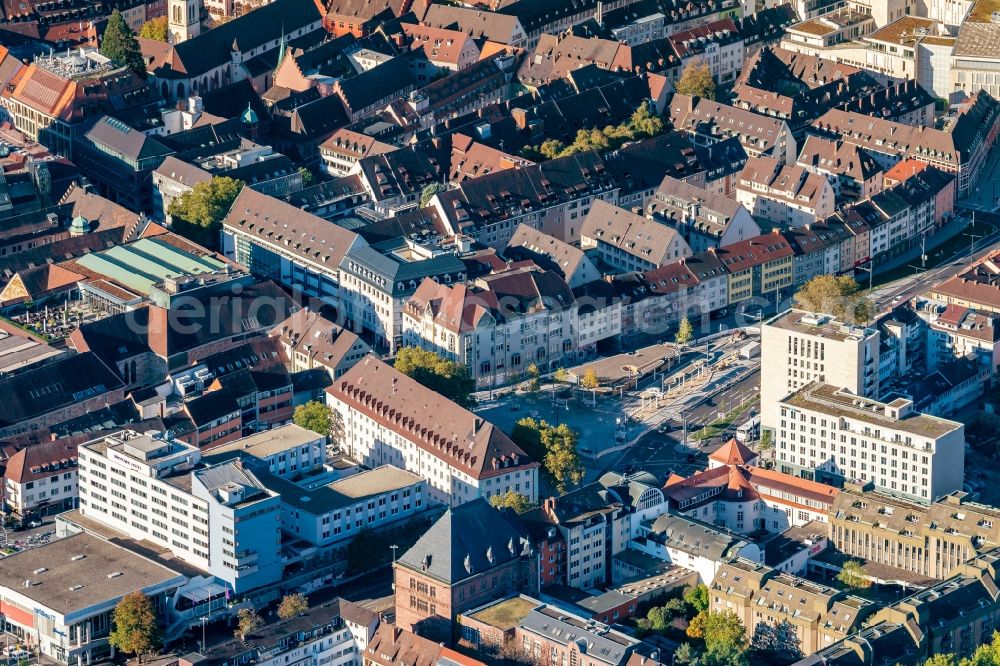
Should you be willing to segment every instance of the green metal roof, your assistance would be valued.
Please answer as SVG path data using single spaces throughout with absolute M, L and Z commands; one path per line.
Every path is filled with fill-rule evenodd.
M 152 286 L 167 278 L 194 275 L 221 270 L 225 264 L 212 258 L 198 256 L 156 239 L 141 239 L 133 243 L 86 255 L 77 260 L 78 264 L 92 272 L 97 273 L 138 293 L 149 296 Z

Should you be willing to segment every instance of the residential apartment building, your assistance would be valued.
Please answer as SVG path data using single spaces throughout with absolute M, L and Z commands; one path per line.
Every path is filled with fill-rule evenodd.
M 757 296 L 766 298 L 773 294 L 777 301 L 783 291 L 794 285 L 794 251 L 789 242 L 775 229 L 772 233 L 758 236 L 715 249 L 710 250 L 722 264 L 727 273 L 728 304 L 735 304 Z
M 828 139 L 814 135 L 809 135 L 805 138 L 796 163 L 812 173 L 821 174 L 829 180 L 837 203 L 855 201 L 871 197 L 883 189 L 883 169 L 866 150 L 852 143 Z
M 650 198 L 644 201 L 644 213 L 654 220 L 677 230 L 693 252 L 705 252 L 711 248 L 717 248 L 760 235 L 760 228 L 749 212 L 722 187 L 722 191 L 701 188 L 667 175 Z M 713 146 L 708 146 L 704 152 L 709 152 Z M 720 142 L 714 146 L 720 146 L 726 142 Z
M 737 137 L 749 157 L 769 155 L 782 163 L 793 163 L 797 155 L 797 144 L 787 123 L 783 119 L 763 116 L 744 109 L 724 105 L 710 100 L 675 94 L 670 103 L 669 116 L 674 127 L 692 135 L 696 144 L 711 144 L 730 137 Z
M 356 334 L 335 324 L 318 313 L 307 308 L 301 308 L 284 321 L 277 324 L 269 333 L 272 338 L 276 338 L 288 362 L 289 370 L 294 373 L 319 368 L 326 370 L 332 379 L 337 379 L 371 352 L 371 347 Z
M 580 242 L 583 249 L 596 248 L 596 255 L 604 266 L 614 273 L 635 272 L 650 270 L 690 255 L 692 249 L 677 230 L 655 219 L 650 219 L 625 210 L 603 201 L 597 200 L 584 219 L 580 232 Z
M 510 241 L 504 250 L 504 254 L 509 260 L 518 261 L 530 260 L 545 269 L 555 271 L 565 280 L 569 287 L 574 289 L 592 281 L 601 279 L 601 273 L 584 251 L 526 225 L 521 223 L 516 229 Z
M 865 620 L 879 609 L 876 602 L 757 563 L 738 560 L 722 565 L 709 589 L 710 610 L 716 612 L 733 611 L 747 629 L 747 635 L 752 641 L 757 631 L 777 630 L 779 626 L 794 633 L 803 654 L 811 654 L 847 637 L 863 627 Z
M 692 62 L 703 62 L 708 65 L 716 82 L 723 85 L 734 80 L 744 65 L 745 49 L 743 36 L 732 19 L 727 17 L 704 25 L 673 33 L 667 38 L 682 66 L 672 71 L 679 73 Z
M 319 150 L 323 170 L 332 177 L 342 177 L 360 172 L 360 160 L 370 155 L 376 155 L 397 150 L 396 146 L 378 141 L 373 137 L 344 128 L 341 128 L 320 145 Z
M 617 203 L 620 186 L 611 176 L 602 157 L 593 151 L 547 161 L 540 164 L 493 172 L 461 183 L 458 188 L 439 193 L 430 202 L 452 233 L 465 233 L 480 243 L 499 249 L 504 248 L 519 225 L 524 224 L 570 244 L 579 242 L 583 222 L 595 200 Z
M 776 465 L 781 471 L 819 480 L 858 479 L 870 481 L 876 489 L 925 503 L 962 488 L 964 476 L 965 437 L 964 424 L 916 412 L 912 400 L 897 398 L 887 403 L 862 397 L 844 388 L 814 381 L 780 401 L 776 437 Z
M 8 458 L 3 476 L 3 502 L 6 512 L 22 517 L 36 514 L 41 515 L 58 513 L 75 508 L 77 503 L 77 445 L 72 439 L 58 439 L 53 441 L 35 443 L 21 449 Z
M 80 514 L 112 529 L 169 549 L 181 560 L 224 581 L 235 594 L 280 580 L 283 568 L 280 550 L 281 506 L 278 494 L 270 490 L 240 460 L 229 460 L 209 466 L 200 466 L 200 449 L 175 440 L 123 431 L 79 448 Z
M 840 321 L 828 315 L 792 310 L 776 316 L 763 324 L 761 331 L 761 422 L 763 428 L 774 429 L 778 422 L 778 403 L 789 394 L 814 381 L 821 381 L 827 384 L 847 389 L 856 395 L 866 397 L 877 397 L 879 393 L 878 376 L 880 337 L 877 329 Z
M 429 498 L 450 506 L 457 506 L 481 497 L 487 498 L 513 491 L 537 502 L 538 493 L 538 463 L 532 461 L 498 428 L 370 355 L 346 373 L 327 390 L 327 404 L 337 411 L 343 425 L 342 448 L 355 459 L 370 467 L 390 464 L 417 474 L 429 481 Z
M 621 300 L 621 333 L 625 336 L 661 336 L 685 316 L 700 320 L 728 306 L 728 273 L 713 251 L 707 251 L 647 272 L 613 276 L 610 283 Z
M 926 579 L 943 580 L 953 575 L 962 564 L 995 548 L 1000 542 L 1000 512 L 996 508 L 969 501 L 961 491 L 946 495 L 930 503 L 911 502 L 896 496 L 875 492 L 866 492 L 867 486 L 849 484 L 837 498 L 830 516 L 830 544 L 848 556 L 859 557 L 870 562 L 907 571 Z
M 830 110 L 813 123 L 813 127 L 820 132 L 838 135 L 844 140 L 865 148 L 886 169 L 902 159 L 912 158 L 957 175 L 959 197 L 965 196 L 978 182 L 979 173 L 1000 129 L 1000 103 L 982 90 L 951 123 L 946 131 L 928 127 L 917 127 L 847 111 Z
M 832 187 L 826 178 L 818 174 L 811 173 L 804 168 L 794 164 L 782 164 L 772 157 L 749 157 L 736 185 L 736 199 L 755 217 L 765 222 L 788 227 L 798 227 L 814 223 L 832 215 L 835 209 L 835 195 Z

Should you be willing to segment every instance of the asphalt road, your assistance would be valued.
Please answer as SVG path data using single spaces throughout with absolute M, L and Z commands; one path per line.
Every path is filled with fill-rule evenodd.
M 603 471 L 614 470 L 620 472 L 647 471 L 664 480 L 672 472 L 685 476 L 707 467 L 707 455 L 719 448 L 743 421 L 753 416 L 749 413 L 731 427 L 731 431 L 701 446 L 689 446 L 683 442 L 684 433 L 681 423 L 672 421 L 673 430 L 667 434 L 653 430 L 640 437 L 630 448 L 614 457 L 607 465 Z M 689 433 L 697 429 L 698 425 L 710 422 L 718 418 L 718 413 L 727 411 L 730 405 L 736 406 L 741 401 L 756 393 L 759 386 L 759 371 L 755 371 L 728 389 L 692 409 L 688 415 Z
M 997 226 L 998 230 L 989 237 L 975 241 L 976 252 L 970 253 L 968 248 L 963 248 L 951 256 L 940 258 L 932 262 L 931 268 L 916 275 L 900 279 L 873 289 L 874 299 L 881 312 L 897 304 L 927 291 L 937 284 L 953 276 L 967 267 L 972 263 L 1000 247 L 1000 215 L 989 213 L 977 213 L 977 217 L 987 216 L 990 222 Z

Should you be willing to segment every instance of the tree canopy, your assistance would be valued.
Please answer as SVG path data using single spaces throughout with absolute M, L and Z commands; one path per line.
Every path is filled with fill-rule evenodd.
M 146 78 L 146 68 L 136 36 L 127 24 L 119 11 L 115 8 L 109 18 L 100 43 L 100 53 L 121 66 L 127 67 L 143 78 Z
M 310 430 L 324 436 L 330 436 L 333 422 L 333 412 L 332 408 L 322 402 L 313 400 L 296 407 L 293 414 L 293 422 L 300 427 Z
M 542 461 L 542 470 L 561 493 L 581 482 L 585 473 L 577 449 L 578 433 L 565 424 L 553 426 L 542 420 L 540 421 L 530 417 L 524 417 L 517 422 L 511 432 L 511 439 L 533 459 Z
M 245 640 L 246 636 L 252 634 L 255 630 L 263 625 L 263 621 L 257 612 L 252 608 L 241 608 L 237 614 L 237 627 L 234 633 L 240 640 Z
M 748 663 L 747 654 L 749 646 L 745 628 L 737 615 L 729 610 L 721 612 L 709 612 L 705 613 L 703 636 L 705 651 L 703 662 L 708 666 L 744 666 Z
M 585 372 L 580 382 L 582 387 L 588 389 L 597 389 L 600 385 L 599 377 L 595 369 L 589 367 Z
M 712 100 L 716 100 L 716 85 L 709 64 L 701 59 L 686 65 L 675 87 L 675 93 Z
M 573 142 L 567 146 L 564 142 L 553 138 L 548 139 L 537 146 L 526 146 L 521 152 L 522 156 L 535 161 L 542 161 L 593 150 L 603 151 L 614 150 L 628 142 L 642 140 L 663 134 L 665 127 L 663 119 L 653 113 L 649 104 L 643 103 L 633 113 L 629 119 L 618 125 L 608 125 L 602 129 L 597 127 L 578 130 Z
M 875 312 L 874 303 L 860 294 L 859 286 L 852 276 L 819 275 L 806 282 L 795 295 L 794 299 L 797 307 L 813 312 L 828 314 L 849 322 L 867 323 L 873 319 Z
M 347 569 L 349 573 L 362 573 L 375 567 L 383 560 L 384 554 L 381 550 L 386 546 L 382 540 L 371 529 L 363 528 L 346 547 Z
M 152 40 L 164 42 L 168 42 L 168 23 L 166 15 L 147 20 L 140 28 L 139 37 Z
M 309 607 L 307 598 L 302 593 L 292 593 L 284 596 L 279 605 L 277 611 L 279 618 L 286 619 L 305 613 Z
M 469 406 L 472 402 L 471 394 L 475 388 L 475 382 L 471 377 L 468 367 L 445 358 L 436 352 L 415 347 L 404 347 L 398 353 L 395 360 L 394 367 L 423 385 L 463 406 Z
M 489 501 L 492 506 L 497 509 L 510 508 L 519 514 L 521 514 L 535 507 L 526 496 L 513 490 L 511 490 L 501 495 L 499 494 L 491 497 Z
M 705 584 L 699 584 L 688 588 L 684 591 L 683 598 L 686 603 L 697 613 L 706 612 L 709 608 L 709 590 Z
M 872 586 L 872 581 L 864 574 L 861 562 L 857 560 L 847 560 L 843 565 L 841 570 L 835 579 L 847 588 L 855 590 L 866 589 Z
M 443 183 L 437 182 L 431 182 L 422 189 L 419 202 L 421 208 L 426 207 L 430 201 L 437 193 L 445 191 L 447 188 Z
M 685 316 L 680 321 L 678 330 L 675 336 L 675 341 L 678 345 L 683 346 L 689 343 L 692 339 L 694 334 L 694 330 L 689 318 Z
M 167 211 L 171 217 L 173 230 L 201 245 L 211 248 L 218 248 L 219 234 L 222 222 L 244 185 L 242 181 L 224 176 L 214 176 L 209 180 L 195 184 L 192 189 L 173 200 L 170 204 Z
M 975 651 L 971 657 L 958 657 L 954 654 L 936 654 L 924 662 L 924 666 L 1000 666 L 1000 633 L 993 631 L 991 642 L 980 645 Z
M 162 632 L 152 602 L 149 597 L 139 590 L 125 595 L 118 603 L 113 612 L 113 628 L 108 638 L 110 644 L 125 653 L 136 655 L 141 662 L 141 656 L 154 652 L 162 645 Z

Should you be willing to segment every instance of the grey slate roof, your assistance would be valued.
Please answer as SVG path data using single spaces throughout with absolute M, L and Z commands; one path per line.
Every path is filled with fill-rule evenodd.
M 406 553 L 399 558 L 398 564 L 426 574 L 452 585 L 520 557 L 522 552 L 531 546 L 527 543 L 527 532 L 516 527 L 509 518 L 489 505 L 486 500 L 480 498 L 456 507 L 448 509 Z

